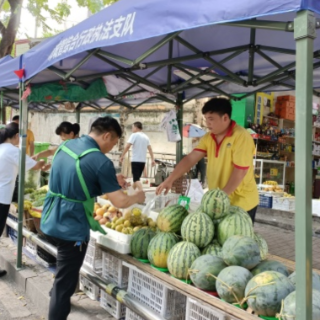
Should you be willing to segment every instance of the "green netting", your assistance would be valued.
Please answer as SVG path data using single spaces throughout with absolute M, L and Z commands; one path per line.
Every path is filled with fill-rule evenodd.
M 35 85 L 31 87 L 31 93 L 28 97 L 28 102 L 57 102 L 61 101 L 80 102 L 91 100 L 97 100 L 102 98 L 107 97 L 107 90 L 103 80 L 100 78 L 91 83 L 89 87 L 85 89 L 76 84 L 65 83 L 61 81 L 58 83 L 52 83 L 40 85 Z

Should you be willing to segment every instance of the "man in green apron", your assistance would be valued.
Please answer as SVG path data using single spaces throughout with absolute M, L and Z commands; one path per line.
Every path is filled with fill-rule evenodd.
M 70 312 L 70 299 L 74 292 L 78 283 L 79 273 L 85 256 L 90 234 L 90 229 L 104 233 L 98 222 L 93 219 L 94 197 L 107 193 L 114 206 L 121 208 L 125 208 L 137 203 L 143 203 L 146 195 L 141 191 L 129 196 L 122 192 L 121 185 L 125 182 L 122 176 L 117 176 L 112 162 L 106 155 L 117 143 L 122 134 L 121 127 L 115 119 L 107 116 L 97 119 L 92 125 L 90 134 L 77 139 L 67 141 L 59 147 L 54 157 L 50 176 L 49 191 L 46 198 L 41 219 L 41 229 L 51 242 L 55 244 L 58 250 L 56 275 L 51 294 L 49 313 L 49 320 L 65 320 Z

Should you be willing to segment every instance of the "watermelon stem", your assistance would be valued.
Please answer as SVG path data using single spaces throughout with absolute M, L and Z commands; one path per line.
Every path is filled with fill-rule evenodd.
M 293 315 L 288 315 L 283 313 L 284 307 L 284 300 L 282 300 L 280 313 L 276 314 L 276 318 L 280 320 L 282 319 L 286 319 L 290 318 L 295 319 L 295 316 Z
M 207 276 L 211 276 L 212 277 L 217 281 L 221 282 L 223 285 L 227 287 L 230 292 L 231 292 L 235 299 L 237 303 L 237 304 L 241 304 L 241 301 L 239 300 L 237 296 L 233 290 L 233 287 L 228 286 L 228 284 L 227 284 L 223 281 L 214 275 L 209 273 L 208 272 Z M 239 305 L 241 306 L 243 305 Z
M 257 296 L 250 296 L 251 293 L 256 289 L 261 287 L 271 285 L 276 283 L 274 282 L 270 282 L 270 283 L 258 285 L 251 289 L 249 291 L 246 296 L 247 297 L 244 297 L 241 303 L 241 307 L 248 299 L 252 298 L 254 298 Z

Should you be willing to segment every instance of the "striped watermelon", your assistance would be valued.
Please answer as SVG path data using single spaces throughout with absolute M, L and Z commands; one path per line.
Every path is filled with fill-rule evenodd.
M 183 241 L 176 244 L 170 251 L 167 262 L 170 274 L 179 279 L 185 280 L 189 278 L 189 269 L 194 261 L 202 254 L 196 245 L 190 242 Z
M 227 265 L 241 266 L 250 270 L 259 264 L 260 260 L 260 250 L 258 245 L 255 240 L 249 237 L 239 236 L 232 236 L 225 242 L 223 246 L 222 251 L 223 258 Z
M 225 216 L 229 213 L 230 203 L 229 197 L 226 193 L 219 189 L 214 189 L 206 192 L 203 197 L 201 203 L 202 210 L 212 219 L 216 220 L 221 218 Z
M 257 233 L 254 233 L 254 238 L 257 243 L 258 243 L 260 250 L 261 260 L 263 260 L 267 259 L 268 251 L 268 245 L 266 241 L 262 236 Z
M 203 255 L 199 257 L 193 262 L 189 271 L 191 282 L 198 288 L 204 290 L 212 291 L 216 291 L 216 278 L 221 271 L 222 270 L 227 267 L 227 266 L 221 258 L 208 254 L 207 255 Z
M 156 234 L 156 235 L 150 242 L 150 243 L 148 247 L 148 259 L 152 265 L 161 268 L 167 268 L 167 259 L 170 251 L 175 244 L 179 241 L 177 236 L 173 233 L 165 232 L 160 232 Z
M 181 227 L 181 234 L 183 239 L 191 242 L 198 246 L 199 248 L 203 248 L 209 244 L 212 240 L 214 236 L 214 225 L 212 221 L 209 216 L 202 212 L 198 212 L 187 216 L 184 220 Z
M 245 268 L 238 266 L 229 266 L 221 271 L 218 275 L 218 279 L 216 283 L 216 286 L 219 297 L 229 303 L 239 303 L 244 298 L 245 294 L 245 289 L 248 283 L 253 277 L 250 271 Z
M 263 261 L 257 265 L 254 269 L 251 270 L 251 272 L 254 276 L 260 273 L 267 271 L 275 271 L 280 273 L 288 277 L 289 276 L 289 272 L 287 267 L 283 264 L 280 262 L 272 260 L 265 260 L 267 261 Z
M 248 213 L 242 208 L 238 206 L 230 206 L 229 212 L 230 214 L 239 213 L 243 214 L 243 215 L 247 220 L 252 222 L 252 220 Z
M 177 204 L 176 204 L 164 208 L 159 214 L 157 220 L 157 225 L 160 230 L 166 232 L 177 232 L 180 230 L 182 223 L 184 219 L 188 214 L 188 211 L 183 207 Z
M 151 240 L 156 234 L 151 229 L 147 228 L 145 229 L 141 229 L 134 233 L 131 240 L 130 246 L 132 255 L 136 258 L 141 259 L 147 259 L 148 257 L 148 247 Z
M 289 294 L 295 290 L 294 286 L 287 277 L 280 273 L 273 271 L 266 271 L 253 277 L 249 282 L 246 288 L 245 292 L 248 305 L 255 313 L 261 316 L 273 317 L 280 312 L 281 308 L 281 304 L 282 300 L 286 298 Z
M 227 239 L 234 235 L 239 235 L 243 236 L 254 237 L 254 232 L 252 223 L 251 219 L 248 219 L 243 213 L 239 212 L 237 212 L 228 215 L 219 223 L 218 228 L 217 238 L 220 244 L 223 245 Z
M 222 257 L 222 248 L 219 243 L 215 240 L 215 242 L 208 245 L 202 250 L 202 255 L 209 254 L 220 257 Z

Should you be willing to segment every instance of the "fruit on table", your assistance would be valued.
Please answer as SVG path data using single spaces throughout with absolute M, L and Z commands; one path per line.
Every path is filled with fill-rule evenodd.
M 221 271 L 218 275 L 218 279 L 216 283 L 216 287 L 219 297 L 229 303 L 239 303 L 244 298 L 245 294 L 245 289 L 248 283 L 252 278 L 253 276 L 250 271 L 245 268 L 238 266 L 229 266 Z
M 254 232 L 251 219 L 247 213 L 243 214 L 242 209 L 229 214 L 225 217 L 218 225 L 217 239 L 222 246 L 227 239 L 234 235 L 248 236 L 254 238 Z
M 192 264 L 189 270 L 190 278 L 193 284 L 198 288 L 204 290 L 212 291 L 216 291 L 216 278 L 221 271 L 227 266 L 223 260 L 219 257 L 208 254 L 207 255 L 203 255 L 197 258 Z
M 254 276 L 260 273 L 267 271 L 275 271 L 280 273 L 288 277 L 289 276 L 289 272 L 287 267 L 285 265 L 278 261 L 270 260 L 265 260 L 267 261 L 263 261 L 257 265 L 254 269 L 251 270 L 251 272 Z
M 274 317 L 278 313 L 280 313 L 282 300 L 286 298 L 289 294 L 295 290 L 294 286 L 287 277 L 280 273 L 275 271 L 266 271 L 255 276 L 249 281 L 245 291 L 246 299 L 249 307 L 257 314 L 263 316 Z
M 320 291 L 320 275 L 313 270 L 312 273 L 312 285 L 313 289 Z M 289 277 L 290 282 L 295 286 L 296 286 L 296 272 L 293 272 Z
M 222 257 L 222 248 L 219 243 L 218 243 L 216 239 L 215 242 L 208 245 L 202 250 L 202 255 L 209 254 L 220 257 Z
M 179 240 L 177 236 L 173 233 L 167 232 L 160 232 L 155 235 L 155 236 L 150 242 L 150 243 L 148 247 L 148 259 L 152 265 L 161 268 L 167 268 L 167 262 L 168 256 L 170 251 L 173 247 Z
M 188 211 L 183 207 L 177 204 L 176 204 L 164 208 L 159 214 L 157 220 L 157 225 L 160 230 L 166 232 L 176 232 L 180 231 L 181 226 L 184 219 L 188 214 Z
M 276 186 L 279 184 L 275 181 L 268 180 L 268 181 L 263 182 L 264 185 L 269 185 Z
M 206 214 L 202 212 L 196 212 L 196 213 L 188 215 L 184 220 L 181 227 L 181 233 L 183 240 L 192 242 L 199 248 L 203 248 L 209 244 L 212 240 L 214 236 L 214 225 L 211 218 Z
M 259 264 L 260 260 L 260 250 L 258 245 L 255 240 L 249 237 L 241 236 L 236 235 L 229 238 L 224 244 L 222 248 L 222 256 L 226 264 L 230 266 L 230 265 L 237 266 L 241 266 L 250 270 Z
M 205 213 L 212 219 L 218 219 L 222 218 L 228 214 L 230 205 L 230 201 L 228 195 L 223 191 L 219 189 L 214 189 L 207 191 L 204 195 L 201 202 L 201 206 L 204 213 Z
M 296 320 L 296 291 L 294 291 L 288 295 L 284 300 L 283 310 L 281 312 L 281 319 L 286 320 Z M 320 292 L 317 290 L 313 289 L 312 292 L 312 320 L 320 320 Z
M 268 245 L 266 241 L 262 236 L 257 233 L 254 233 L 254 238 L 257 243 L 258 243 L 260 250 L 260 252 L 261 260 L 265 260 L 267 258 L 268 252 Z M 275 271 L 277 271 L 276 269 Z
M 143 259 L 147 259 L 148 257 L 148 247 L 151 240 L 156 234 L 150 229 L 141 229 L 137 231 L 137 232 L 133 234 L 130 245 L 132 255 L 136 258 Z
M 183 241 L 176 244 L 170 251 L 168 257 L 167 263 L 170 274 L 179 279 L 185 280 L 189 278 L 189 270 L 192 264 L 201 254 L 199 248 L 194 244 L 190 242 Z

